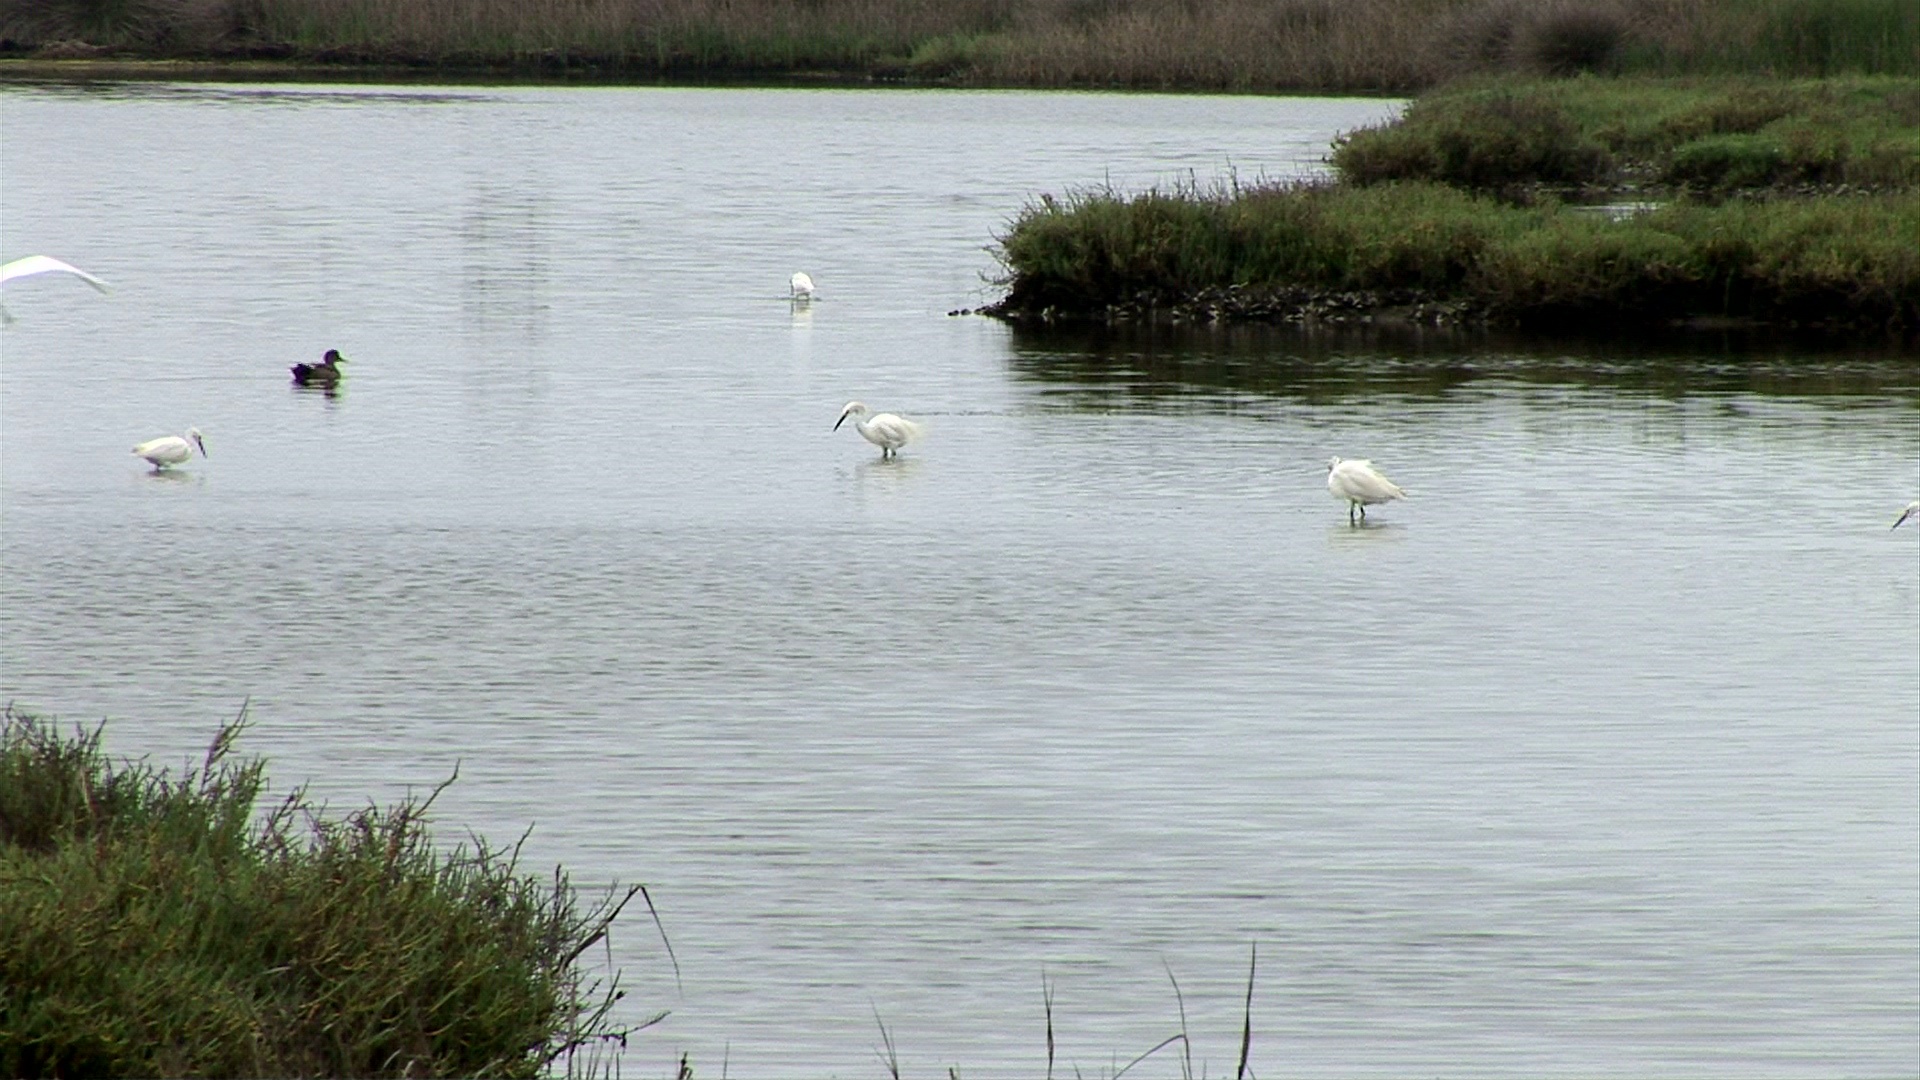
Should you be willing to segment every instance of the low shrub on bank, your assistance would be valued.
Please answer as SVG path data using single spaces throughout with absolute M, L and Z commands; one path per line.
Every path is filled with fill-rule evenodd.
M 263 763 L 230 757 L 240 722 L 221 730 L 201 767 L 174 778 L 140 764 L 113 765 L 101 749 L 99 732 L 64 735 L 52 725 L 8 709 L 0 725 L 0 1075 L 540 1076 L 604 1039 L 625 1037 L 607 1022 L 617 989 L 585 979 L 575 962 L 603 936 L 625 900 L 613 895 L 582 910 L 565 878 L 521 875 L 511 853 L 475 846 L 436 851 L 422 825 L 431 799 L 329 819 L 298 791 L 258 818 L 253 804 L 266 783 Z
M 1178 302 L 1209 291 L 1357 290 L 1463 300 L 1500 319 L 1541 325 L 1650 322 L 1706 316 L 1910 329 L 1920 325 L 1920 192 L 1710 205 L 1686 201 L 1619 220 L 1552 202 L 1522 208 L 1441 184 L 1397 183 L 1357 188 L 1335 186 L 1149 193 L 1131 198 L 1105 191 L 1031 204 L 1000 238 L 999 255 L 1008 272 L 1009 295 L 999 309 L 1006 314 L 1089 314 Z
M 1527 184 L 1590 186 L 1661 183 L 1716 194 L 1745 189 L 1815 185 L 1893 188 L 1920 185 L 1920 78 L 1866 77 L 1798 82 L 1748 79 L 1682 80 L 1635 78 L 1477 81 L 1442 88 L 1412 103 L 1401 118 L 1387 125 L 1351 133 L 1338 142 L 1331 160 L 1344 180 L 1361 184 L 1417 179 L 1487 191 Z

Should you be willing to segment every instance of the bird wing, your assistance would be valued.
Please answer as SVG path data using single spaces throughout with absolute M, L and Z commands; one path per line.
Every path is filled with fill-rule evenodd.
M 1404 490 L 1389 480 L 1372 467 L 1369 461 L 1361 460 L 1350 460 L 1343 462 L 1333 470 L 1333 476 L 1339 483 L 1343 494 L 1364 500 L 1381 501 L 1404 498 Z
M 889 441 L 903 444 L 918 437 L 922 431 L 921 425 L 889 412 L 872 417 L 868 422 L 869 429 L 879 433 Z
M 189 451 L 189 447 L 185 440 L 178 436 L 165 436 L 138 444 L 132 449 L 132 454 L 146 458 L 159 455 L 169 456 Z
M 60 260 L 48 256 L 36 255 L 12 261 L 0 266 L 0 283 L 16 278 L 51 272 L 62 272 L 77 276 L 102 292 L 108 292 L 106 281 Z

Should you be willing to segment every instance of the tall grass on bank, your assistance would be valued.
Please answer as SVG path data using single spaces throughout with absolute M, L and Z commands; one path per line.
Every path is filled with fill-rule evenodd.
M 1088 313 L 1176 304 L 1210 291 L 1249 294 L 1290 290 L 1393 292 L 1466 300 L 1499 319 L 1551 329 L 1719 317 L 1909 331 L 1920 326 L 1920 192 L 1710 205 L 1682 203 L 1620 220 L 1551 202 L 1522 208 L 1441 184 L 1393 183 L 1367 187 L 1273 187 L 1245 190 L 1150 192 L 1132 197 L 1097 191 L 1030 204 L 1000 238 L 999 256 L 1009 273 L 1010 293 L 998 309 L 1005 314 Z
M 1809 185 L 1890 188 L 1920 186 L 1920 78 L 1879 76 L 1816 80 L 1604 78 L 1557 80 L 1502 78 L 1455 83 L 1419 98 L 1391 124 L 1347 134 L 1337 143 L 1332 161 L 1343 180 L 1363 184 L 1418 179 L 1487 191 L 1524 184 L 1585 186 L 1660 185 L 1708 193 Z
M 256 818 L 255 801 L 266 784 L 263 762 L 231 757 L 245 718 L 221 729 L 201 766 L 175 778 L 135 762 L 115 766 L 101 749 L 99 730 L 63 735 L 54 725 L 8 709 L 0 723 L 0 1075 L 537 1076 L 574 1065 L 576 1052 L 626 1037 L 607 1019 L 619 990 L 582 974 L 577 961 L 608 929 L 632 891 L 581 908 L 564 874 L 547 879 L 520 874 L 513 852 L 474 844 L 438 852 L 422 825 L 432 798 L 330 819 L 298 791 Z
M 87 55 L 114 49 L 151 57 L 273 57 L 299 60 L 460 68 L 591 71 L 633 75 L 808 73 L 934 79 L 973 85 L 1182 87 L 1195 89 L 1413 92 L 1462 75 L 1506 71 L 1561 75 L 1584 71 L 1674 73 L 1735 71 L 1780 76 L 1920 72 L 1920 5 L 1910 0 L 1209 0 L 607 0 L 11 0 L 0 9 L 0 38 L 14 54 Z

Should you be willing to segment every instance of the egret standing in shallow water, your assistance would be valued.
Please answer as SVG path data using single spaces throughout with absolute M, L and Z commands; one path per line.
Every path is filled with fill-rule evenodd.
M 854 420 L 856 429 L 864 439 L 882 448 L 882 459 L 894 456 L 899 449 L 921 434 L 920 425 L 892 413 L 875 413 L 864 403 L 853 401 L 846 405 L 834 427 L 835 431 L 850 417 Z
M 202 457 L 207 456 L 202 434 L 197 428 L 190 427 L 184 436 L 165 436 L 141 443 L 133 448 L 132 453 L 149 461 L 157 472 L 189 460 L 196 448 Z
M 1406 498 L 1406 492 L 1377 471 L 1368 460 L 1344 460 L 1338 456 L 1330 459 L 1327 486 L 1333 496 L 1350 502 L 1350 524 L 1355 524 L 1366 519 L 1365 506 Z
M 1910 518 L 1920 519 L 1920 500 L 1907 505 L 1900 516 L 1890 528 L 1897 528 Z
M 816 287 L 812 278 L 806 272 L 794 272 L 790 279 L 790 299 L 799 302 L 810 302 L 814 297 Z

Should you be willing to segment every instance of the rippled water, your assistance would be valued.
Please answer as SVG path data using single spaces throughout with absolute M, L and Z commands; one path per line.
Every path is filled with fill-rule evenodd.
M 908 1075 L 1031 1076 L 1045 1072 L 1048 984 L 1061 1074 L 1108 1075 L 1188 1021 L 1197 1073 L 1235 1068 L 1250 946 L 1258 942 L 1252 1066 L 1258 1075 L 1913 1075 L 1920 1056 L 1920 533 L 1886 527 L 1920 488 L 1920 360 L 1896 353 L 1720 343 L 1562 347 L 1416 336 L 1311 337 L 1254 331 L 1031 333 L 945 313 L 992 297 L 990 235 L 1039 192 L 1302 174 L 1336 132 L 1386 116 L 1387 102 L 908 91 L 9 85 L 0 101 L 4 255 L 57 254 L 113 281 L 110 298 L 52 279 L 9 286 L 0 375 L 0 696 L 72 720 L 106 719 L 112 749 L 181 761 L 249 699 L 252 750 L 345 807 L 461 777 L 438 805 L 443 831 L 529 840 L 532 863 L 564 862 L 580 882 L 647 882 L 679 959 L 681 986 L 644 915 L 616 937 L 632 1018 L 672 1010 L 625 1055 L 631 1075 L 669 1074 L 685 1051 L 701 1076 L 882 1076 L 880 1018 Z M 1354 530 L 1322 484 L 1328 455 L 1368 456 L 1415 494 Z M 850 397 L 922 418 L 929 438 L 888 463 L 833 420 Z M 126 447 L 196 424 L 212 457 L 151 477 Z M 351 360 L 338 398 L 288 387 L 285 366 L 336 346 Z M 812 272 L 823 298 L 797 311 L 783 297 L 792 270 Z M 1180 1075 L 1168 1050 L 1128 1075 Z

